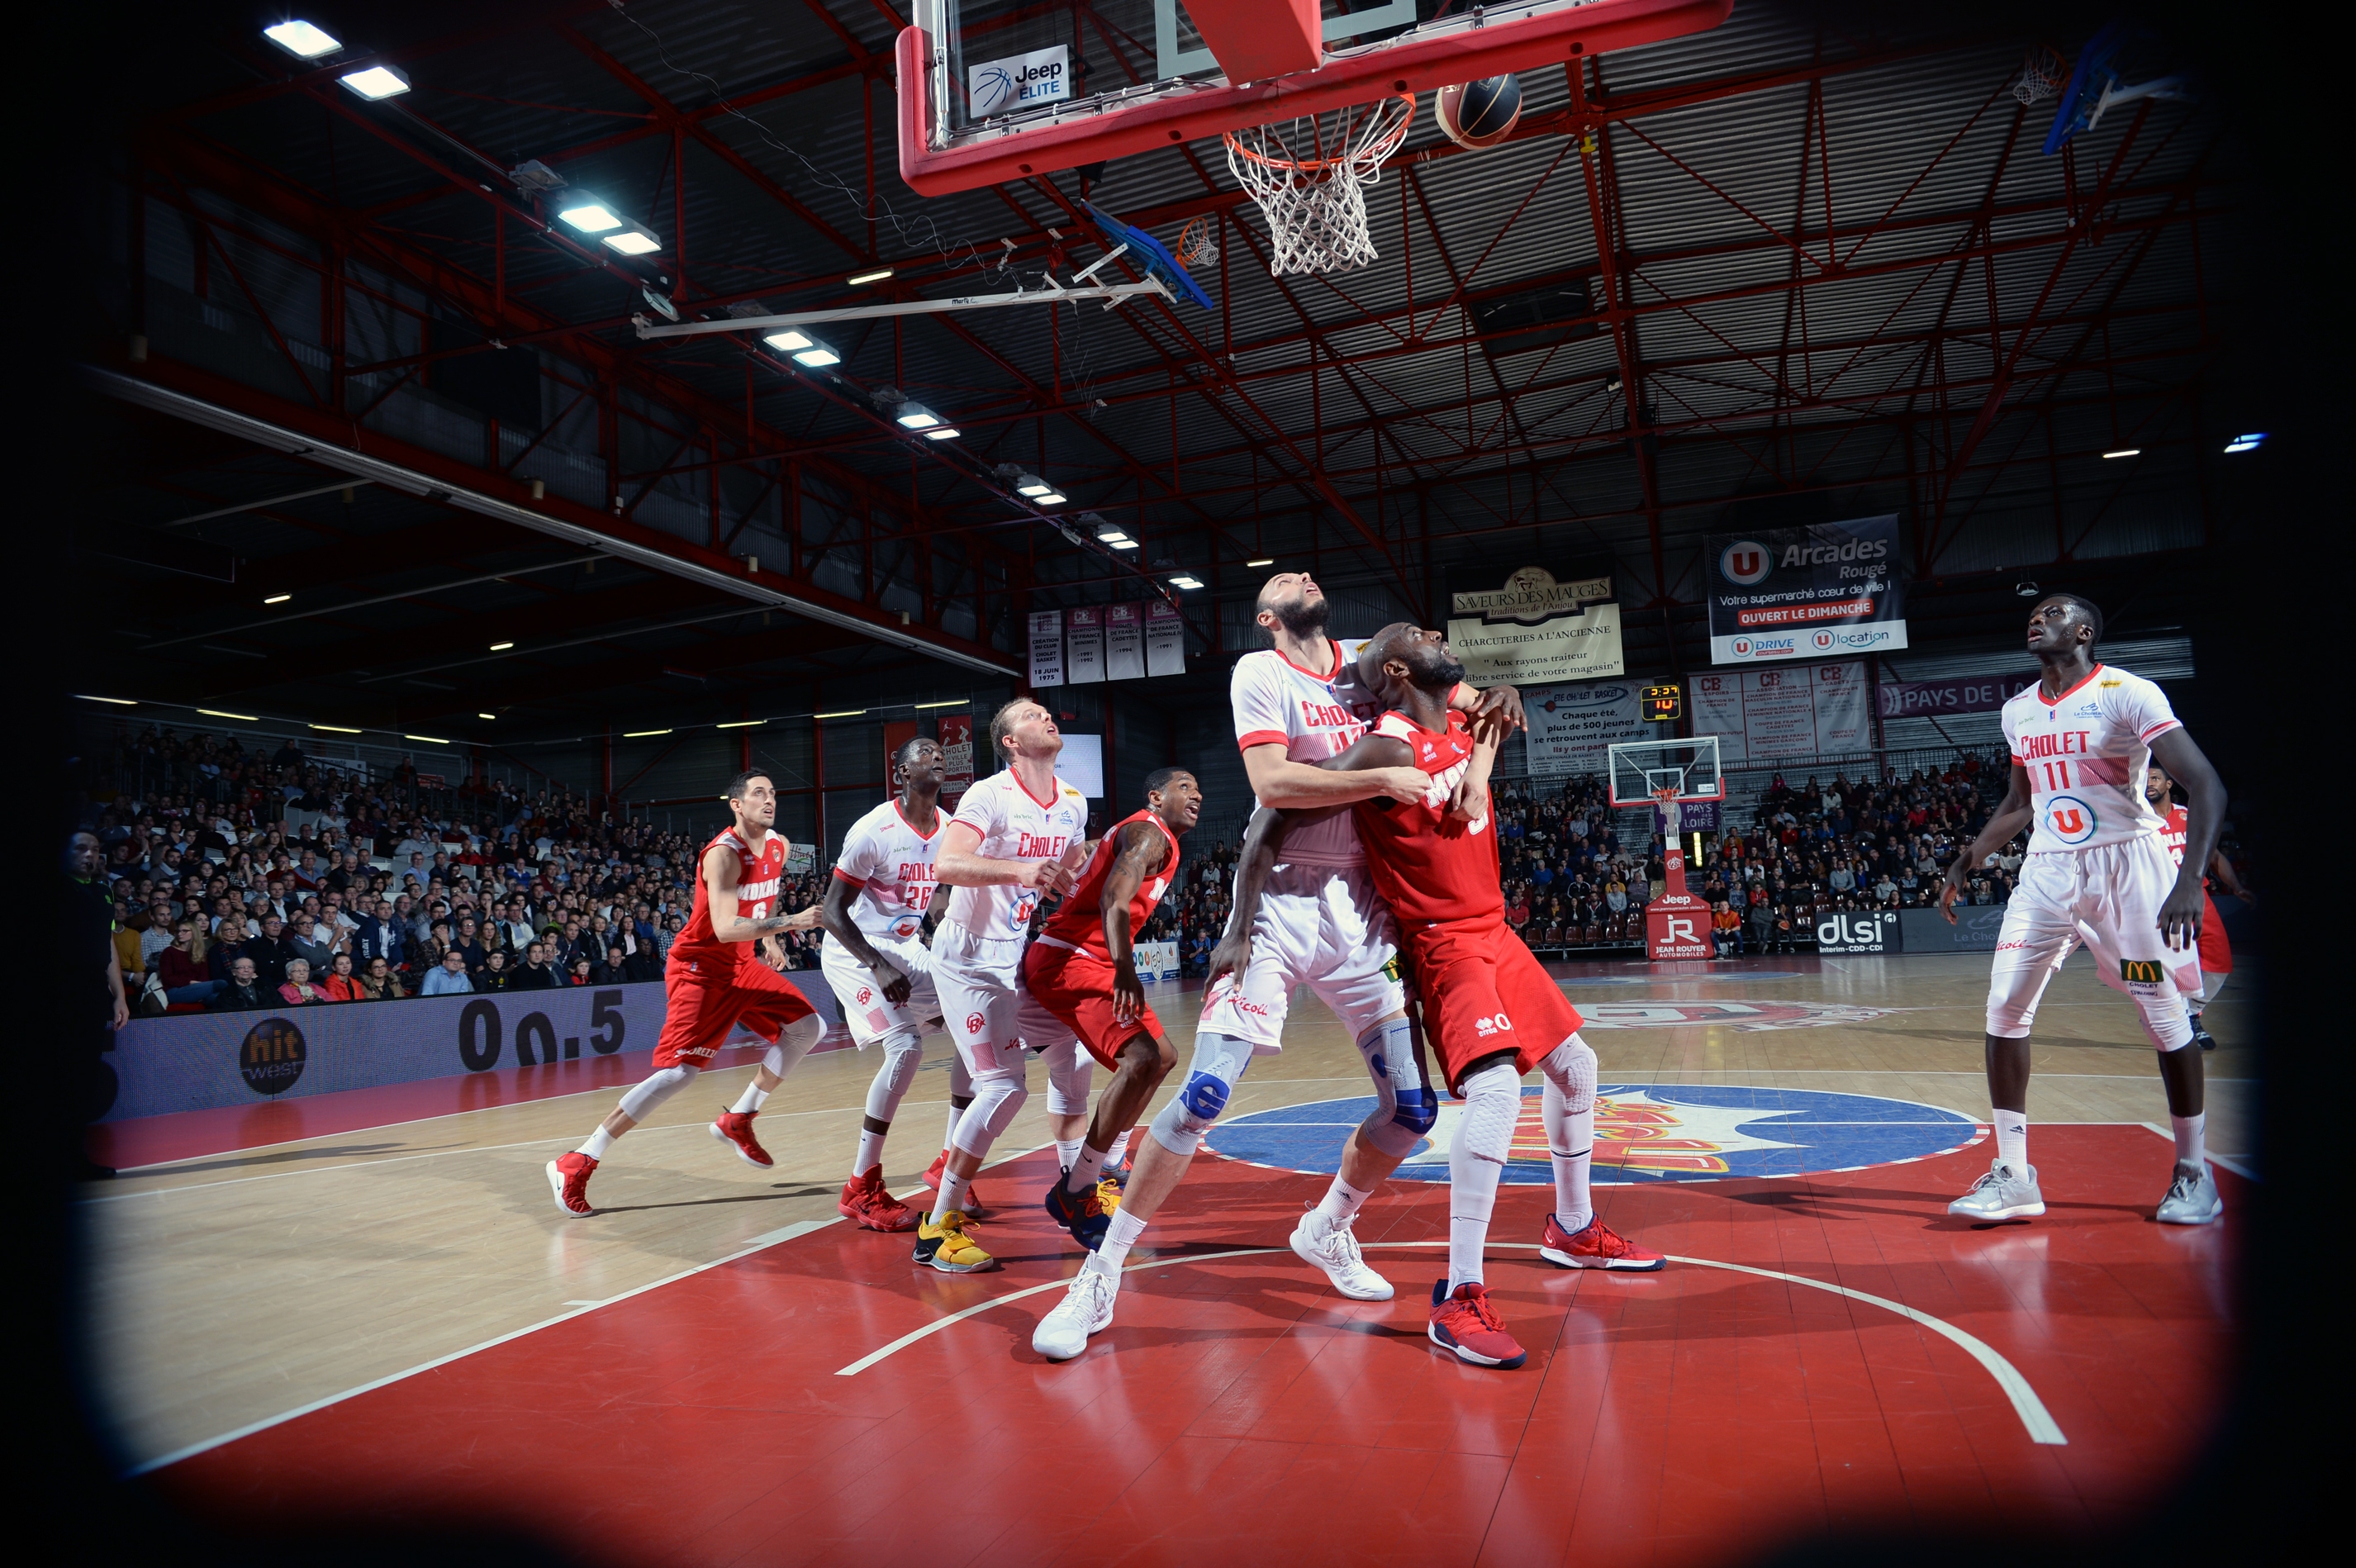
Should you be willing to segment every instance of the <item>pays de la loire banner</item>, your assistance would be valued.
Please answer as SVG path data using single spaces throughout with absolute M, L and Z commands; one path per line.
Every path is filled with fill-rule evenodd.
M 1706 538 L 1712 663 L 1753 664 L 1906 649 L 1897 515 L 1890 514 L 1851 521 Z
M 1871 750 L 1872 696 L 1861 660 L 1696 675 L 1687 678 L 1694 734 L 1719 736 L 1721 768 L 1853 755 Z
M 1521 686 L 1624 674 L 1620 611 L 1614 601 L 1612 562 L 1606 557 L 1558 571 L 1544 565 L 1526 565 L 1508 572 L 1489 568 L 1461 568 L 1449 571 L 1450 609 L 1447 628 L 1449 644 L 1474 685 L 1506 683 Z

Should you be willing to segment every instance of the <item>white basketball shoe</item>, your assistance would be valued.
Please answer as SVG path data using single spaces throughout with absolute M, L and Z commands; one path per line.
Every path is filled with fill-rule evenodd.
M 1365 1264 L 1352 1231 L 1355 1216 L 1330 1223 L 1313 1206 L 1305 1213 L 1289 1240 L 1292 1251 L 1301 1258 L 1323 1270 L 1341 1294 L 1356 1300 L 1376 1301 L 1391 1299 L 1395 1293 L 1389 1282 Z
M 2210 1224 L 2222 1217 L 2222 1197 L 2205 1161 L 2197 1168 L 2179 1164 L 2174 1169 L 2168 1195 L 2158 1206 L 2155 1217 L 2159 1223 L 2185 1225 Z
M 1092 1253 L 1070 1282 L 1065 1298 L 1042 1319 L 1033 1337 L 1033 1349 L 1048 1359 L 1059 1361 L 1073 1359 L 1086 1349 L 1089 1337 L 1110 1325 L 1120 1281 L 1117 1272 L 1100 1271 Z
M 2016 1167 L 2000 1159 L 1994 1161 L 1988 1173 L 1979 1177 L 1971 1189 L 1948 1206 L 1948 1214 L 1985 1222 L 2042 1215 L 2045 1210 L 2034 1166 Z

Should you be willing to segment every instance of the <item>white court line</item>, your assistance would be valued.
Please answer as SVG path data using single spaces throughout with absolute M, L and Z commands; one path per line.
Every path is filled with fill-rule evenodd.
M 1983 1367 L 2007 1394 L 2033 1443 L 2065 1446 L 2068 1441 L 2024 1376 L 2004 1357 L 1982 1340 L 1934 1316 L 1887 1298 L 1824 1281 L 1782 1272 L 1701 1258 L 1670 1255 L 1668 1261 L 1770 1278 L 1847 1297 L 1906 1317 L 1955 1343 Z M 839 1369 L 837 1376 L 853 1376 L 905 1348 L 968 1318 L 1002 1305 L 1069 1284 L 1067 1277 L 1020 1290 L 937 1320 Z M 1222 1259 L 1290 1251 L 1290 1248 L 1263 1248 L 1179 1257 L 1130 1265 L 1123 1273 Z M 1448 1246 L 1445 1240 L 1361 1243 L 1363 1248 Z M 1490 1242 L 1490 1247 L 1538 1251 L 1538 1244 Z
M 2210 1162 L 2223 1165 L 2244 1178 L 2254 1182 L 2261 1179 L 2248 1163 L 2249 1156 L 2229 1156 L 2211 1151 L 2205 1155 Z M 2137 1123 L 2173 1144 L 2174 1141 L 2173 1129 L 2149 1122 Z

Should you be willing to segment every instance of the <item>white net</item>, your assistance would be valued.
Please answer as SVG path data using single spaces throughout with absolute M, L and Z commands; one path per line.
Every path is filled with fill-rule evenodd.
M 1270 274 L 1326 274 L 1355 268 L 1377 258 L 1369 232 L 1365 189 L 1378 181 L 1382 164 L 1403 144 L 1414 113 L 1414 96 L 1402 92 L 1374 105 L 1336 111 L 1322 123 L 1315 115 L 1225 134 L 1228 166 L 1241 187 L 1252 196 L 1269 224 L 1272 244 Z
M 2024 106 L 2032 106 L 2056 96 L 2068 78 L 2069 67 L 2057 51 L 2048 47 L 2034 47 L 2026 52 L 2021 74 L 2012 88 L 2013 96 Z

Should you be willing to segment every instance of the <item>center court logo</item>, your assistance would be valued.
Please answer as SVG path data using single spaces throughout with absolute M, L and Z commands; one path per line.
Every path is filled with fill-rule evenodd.
M 1982 1135 L 1973 1119 L 1941 1108 L 1879 1097 L 1759 1087 L 1625 1084 L 1598 1089 L 1593 1181 L 1609 1186 L 1800 1176 L 1923 1159 L 1964 1148 Z M 1373 1097 L 1317 1102 L 1252 1113 L 1218 1124 L 1205 1145 L 1212 1153 L 1246 1163 L 1318 1175 L 1336 1173 L 1345 1129 L 1376 1107 Z M 1526 1088 L 1504 1181 L 1521 1185 L 1549 1186 L 1553 1180 L 1538 1088 Z M 1459 1102 L 1442 1101 L 1439 1121 L 1398 1168 L 1398 1177 L 1445 1183 Z
M 282 1017 L 270 1017 L 252 1026 L 238 1047 L 239 1069 L 249 1088 L 260 1095 L 275 1096 L 294 1086 L 303 1073 L 307 1055 L 305 1038 L 294 1023 Z

